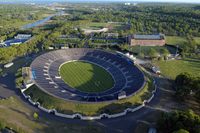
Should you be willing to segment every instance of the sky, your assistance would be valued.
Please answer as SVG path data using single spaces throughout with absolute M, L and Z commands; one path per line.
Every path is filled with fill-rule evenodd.
M 179 2 L 188 3 L 189 2 L 190 3 L 194 3 L 199 2 L 200 4 L 200 0 L 144 0 L 142 1 L 147 1 L 154 2 L 152 1 L 157 2 Z
M 77 1 L 82 2 L 86 2 L 91 1 L 89 2 L 94 2 L 98 1 L 99 3 L 99 1 L 106 2 L 113 2 L 111 1 L 124 2 L 128 1 L 131 2 L 171 2 L 186 3 L 200 3 L 200 0 L 0 0 L 0 2 L 34 2 L 38 1 L 40 2 L 45 1 L 52 2 L 50 1 L 54 2 L 56 1 L 60 2 L 58 1 L 66 2 Z

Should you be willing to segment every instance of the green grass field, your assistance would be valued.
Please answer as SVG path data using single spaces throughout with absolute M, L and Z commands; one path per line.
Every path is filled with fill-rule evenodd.
M 90 22 L 86 23 L 82 25 L 79 26 L 84 29 L 89 29 L 98 30 L 104 28 L 108 28 L 108 27 L 112 29 L 113 31 L 122 30 L 126 28 L 126 24 L 118 23 L 107 23 L 93 22 Z
M 89 29 L 98 30 L 106 27 L 110 24 L 106 23 L 102 23 L 94 22 L 90 22 L 88 23 L 87 23 L 83 25 L 81 25 L 81 28 L 85 29 Z
M 186 41 L 187 43 L 186 37 L 174 36 L 166 36 L 166 42 L 167 44 L 176 45 L 180 45 L 185 43 Z M 196 43 L 200 44 L 200 37 L 194 37 L 194 39 L 196 42 Z
M 170 78 L 175 79 L 176 76 L 181 73 L 186 72 L 187 72 L 193 75 L 194 76 L 200 76 L 200 60 L 196 59 L 187 58 L 185 59 L 179 60 L 163 61 L 158 61 L 154 63 L 159 66 L 162 74 Z
M 65 64 L 61 66 L 60 70 L 60 74 L 65 83 L 66 83 L 72 87 L 84 92 L 100 92 L 104 91 L 113 87 L 114 83 L 114 81 L 111 75 L 104 69 L 94 64 L 86 62 L 80 61 L 76 61 L 74 62 L 70 62 Z

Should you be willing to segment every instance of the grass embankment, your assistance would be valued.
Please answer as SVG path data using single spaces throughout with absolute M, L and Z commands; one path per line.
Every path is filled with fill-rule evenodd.
M 104 69 L 94 64 L 81 61 L 76 61 L 74 62 L 69 62 L 65 64 L 62 65 L 59 71 L 62 78 L 65 82 L 66 83 L 72 87 L 84 92 L 101 92 L 111 88 L 114 84 L 114 80 L 113 80 L 111 75 Z
M 103 132 L 101 128 L 96 126 L 91 126 L 90 124 L 82 126 L 78 124 L 69 124 L 63 123 L 56 121 L 54 121 L 39 114 L 39 119 L 34 119 L 33 115 L 36 110 L 32 108 L 27 107 L 19 98 L 15 97 L 11 97 L 9 98 L 4 100 L 0 100 L 0 124 L 5 124 L 3 125 L 13 129 L 14 130 L 19 133 L 36 133 L 34 132 L 41 133 L 43 132 L 48 133 L 69 133 L 67 132 L 74 133 L 99 133 Z
M 152 81 L 148 79 L 148 80 L 144 88 L 136 95 L 129 98 L 125 99 L 110 103 L 106 102 L 100 103 L 92 103 L 90 104 L 80 103 L 65 101 L 61 99 L 56 98 L 47 94 L 35 86 L 30 87 L 29 89 L 25 91 L 25 93 L 31 96 L 33 101 L 38 101 L 42 104 L 41 105 L 49 109 L 54 109 L 54 108 L 60 112 L 65 113 L 69 113 L 67 114 L 74 113 L 81 113 L 85 115 L 97 115 L 101 113 L 109 113 L 109 114 L 122 112 L 122 111 L 128 107 L 135 105 L 141 104 L 144 99 L 148 99 L 151 95 L 151 92 L 150 92 L 153 88 Z
M 179 73 L 187 72 L 194 76 L 200 76 L 200 61 L 199 59 L 195 59 L 188 58 L 180 60 L 163 61 L 158 61 L 154 63 L 159 66 L 162 74 L 165 76 L 169 77 L 170 78 L 175 79 L 177 75 L 181 74 Z

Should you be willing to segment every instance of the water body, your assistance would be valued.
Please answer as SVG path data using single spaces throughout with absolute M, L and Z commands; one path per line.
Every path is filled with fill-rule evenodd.
M 64 14 L 64 11 L 61 11 L 53 15 L 51 15 L 41 20 L 39 20 L 35 22 L 28 24 L 25 25 L 20 28 L 23 30 L 24 30 L 36 27 L 44 24 L 52 18 L 52 17 L 57 16 Z
M 21 29 L 24 30 L 31 28 L 38 27 L 36 26 L 42 25 L 46 23 L 48 21 L 53 17 L 55 16 L 64 14 L 64 11 L 61 11 L 53 15 L 51 15 L 41 20 L 39 20 L 35 22 L 22 26 Z M 29 40 L 30 39 L 16 39 L 14 38 L 12 39 L 4 41 L 6 42 L 0 43 L 0 48 L 3 47 L 8 47 L 12 45 L 19 44 L 23 43 Z

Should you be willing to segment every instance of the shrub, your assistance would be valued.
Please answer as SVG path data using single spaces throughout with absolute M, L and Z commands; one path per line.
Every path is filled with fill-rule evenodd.
M 36 119 L 39 119 L 39 117 L 38 113 L 34 112 L 33 116 L 35 120 Z
M 4 122 L 0 121 L 0 130 L 4 129 L 6 125 L 5 124 Z
M 182 129 L 178 130 L 173 132 L 174 133 L 190 133 L 186 130 Z

